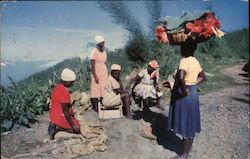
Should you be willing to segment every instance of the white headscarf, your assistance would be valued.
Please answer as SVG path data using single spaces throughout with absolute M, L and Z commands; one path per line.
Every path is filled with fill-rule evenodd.
M 121 70 L 121 66 L 117 64 L 112 64 L 111 69 L 112 70 Z
M 105 41 L 103 37 L 104 36 L 98 35 L 96 36 L 95 37 L 96 44 L 98 44 Z
M 61 80 L 64 81 L 75 81 L 76 77 L 75 73 L 71 70 L 67 68 L 63 69 L 63 70 L 61 74 Z

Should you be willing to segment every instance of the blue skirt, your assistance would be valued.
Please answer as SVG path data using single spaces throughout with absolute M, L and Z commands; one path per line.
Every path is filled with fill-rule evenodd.
M 181 92 L 181 88 L 174 88 L 172 93 L 169 111 L 168 122 L 168 130 L 174 131 L 176 133 L 182 135 L 182 137 L 187 138 L 193 138 L 195 135 L 195 133 L 199 133 L 201 129 L 200 118 L 199 101 L 197 87 L 196 85 L 190 85 L 192 86 L 187 86 L 189 90 L 190 94 L 189 95 L 184 97 L 180 97 Z

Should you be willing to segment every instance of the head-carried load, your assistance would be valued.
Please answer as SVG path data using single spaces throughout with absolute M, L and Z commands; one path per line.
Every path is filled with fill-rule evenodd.
M 221 25 L 220 21 L 216 18 L 214 13 L 212 12 L 192 12 L 194 13 L 188 12 L 190 13 L 186 13 L 179 18 L 170 17 L 162 18 L 158 23 L 158 24 L 155 29 L 155 35 L 157 39 L 159 42 L 168 44 L 173 45 L 179 45 L 183 43 L 191 42 L 200 43 L 198 42 L 203 42 L 215 36 L 221 38 L 224 34 L 220 29 Z

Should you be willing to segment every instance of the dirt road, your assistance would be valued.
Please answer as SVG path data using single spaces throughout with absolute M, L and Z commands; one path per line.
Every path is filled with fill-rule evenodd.
M 244 65 L 237 65 L 225 70 L 224 72 L 235 79 L 235 84 L 224 89 L 206 95 L 200 96 L 200 101 L 202 132 L 196 136 L 189 159 L 218 159 L 222 158 L 229 159 L 245 159 L 249 158 L 249 130 L 250 126 L 249 121 L 249 78 L 244 77 L 244 73 L 241 69 Z M 122 119 L 99 120 L 96 113 L 92 111 L 88 111 L 83 115 L 91 121 L 100 123 L 107 131 L 108 139 L 107 144 L 107 150 L 103 152 L 98 152 L 85 156 L 78 157 L 81 159 L 167 159 L 181 153 L 181 139 L 177 136 L 167 131 L 166 128 L 168 112 L 169 99 L 164 99 L 166 110 L 163 112 L 153 108 L 151 113 L 145 114 L 138 110 L 134 112 L 134 120 Z M 1 156 L 7 157 L 24 158 L 62 158 L 61 154 L 52 154 L 50 150 L 63 144 L 56 140 L 52 141 L 48 140 L 47 130 L 48 120 L 48 112 L 46 112 L 39 118 L 39 122 L 33 125 L 32 128 L 21 128 L 11 132 L 5 133 L 1 135 Z M 153 133 L 157 136 L 157 140 L 151 140 L 140 136 L 138 129 L 140 123 L 139 121 L 142 117 L 146 121 L 153 122 Z

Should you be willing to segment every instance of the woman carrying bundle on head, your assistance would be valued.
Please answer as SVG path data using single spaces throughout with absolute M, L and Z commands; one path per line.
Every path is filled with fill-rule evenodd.
M 180 45 L 181 53 L 182 57 L 180 61 L 178 70 L 176 74 L 175 83 L 173 88 L 172 93 L 169 111 L 168 122 L 168 128 L 169 130 L 181 135 L 183 139 L 183 151 L 181 155 L 173 158 L 180 159 L 187 159 L 194 139 L 195 133 L 199 133 L 201 129 L 200 120 L 199 100 L 198 96 L 197 85 L 201 83 L 205 80 L 205 75 L 197 59 L 193 55 L 197 47 L 197 43 L 184 43 Z

